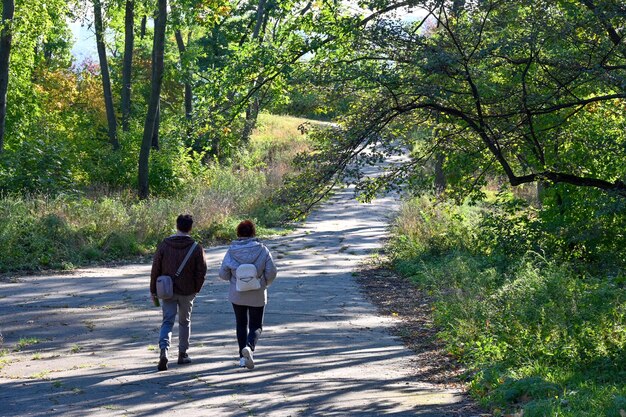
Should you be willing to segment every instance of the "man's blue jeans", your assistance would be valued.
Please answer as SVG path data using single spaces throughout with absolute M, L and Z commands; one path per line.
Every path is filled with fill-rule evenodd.
M 161 300 L 163 315 L 163 319 L 160 331 L 159 340 L 159 349 L 169 349 L 173 326 L 178 310 L 179 322 L 179 352 L 186 352 L 189 347 L 190 336 L 191 332 L 191 316 L 193 304 L 195 298 L 195 294 L 191 295 L 184 295 L 174 294 L 173 298 L 166 300 Z

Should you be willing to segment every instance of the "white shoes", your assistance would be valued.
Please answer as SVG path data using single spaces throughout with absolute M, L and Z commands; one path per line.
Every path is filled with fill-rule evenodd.
M 245 367 L 246 365 L 246 358 L 242 357 L 239 362 L 239 367 Z
M 247 347 L 243 348 L 241 352 L 243 356 L 242 360 L 244 361 L 245 365 L 248 369 L 253 369 L 254 367 L 254 362 L 253 355 L 252 351 L 250 347 L 246 346 Z M 241 365 L 241 361 L 240 359 L 240 363 Z

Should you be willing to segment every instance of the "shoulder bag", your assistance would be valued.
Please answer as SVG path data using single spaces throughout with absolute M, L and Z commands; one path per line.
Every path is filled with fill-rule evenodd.
M 165 300 L 169 299 L 173 297 L 173 280 L 171 276 L 167 275 L 162 275 L 157 278 L 156 284 L 157 292 L 157 297 Z M 175 274 L 174 278 L 177 278 L 179 276 L 190 257 L 198 243 L 194 242 L 192 246 L 186 255 L 178 269 Z

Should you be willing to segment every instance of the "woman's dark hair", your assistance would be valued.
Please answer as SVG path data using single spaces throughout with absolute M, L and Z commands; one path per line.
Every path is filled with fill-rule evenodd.
M 249 220 L 244 220 L 237 226 L 236 231 L 238 237 L 246 238 L 249 237 L 254 237 L 256 234 L 256 230 L 255 226 L 253 222 Z
M 193 219 L 191 215 L 187 214 L 183 215 L 182 213 L 181 215 L 179 215 L 176 221 L 177 229 L 183 233 L 187 233 L 191 231 L 193 223 Z

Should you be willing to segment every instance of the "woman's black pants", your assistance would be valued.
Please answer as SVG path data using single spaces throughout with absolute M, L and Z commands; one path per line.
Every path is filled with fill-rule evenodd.
M 236 319 L 236 331 L 240 357 L 242 357 L 241 351 L 244 347 L 249 346 L 253 352 L 257 342 L 262 332 L 263 319 L 264 313 L 264 307 L 256 307 L 233 304 L 233 307 Z

